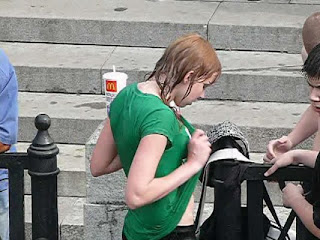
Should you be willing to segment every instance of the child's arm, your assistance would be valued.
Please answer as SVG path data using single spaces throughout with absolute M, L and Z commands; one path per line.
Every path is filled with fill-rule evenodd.
M 313 109 L 311 105 L 310 105 L 304 113 L 295 127 L 288 136 L 292 143 L 292 147 L 296 146 L 298 144 L 306 139 L 316 132 L 317 132 L 318 128 L 318 120 L 319 116 L 318 115 Z
M 293 209 L 307 229 L 318 238 L 320 238 L 320 229 L 315 225 L 313 216 L 314 212 L 313 206 L 305 200 L 304 196 L 302 195 L 303 191 L 301 186 L 295 186 L 294 184 L 290 183 L 283 189 L 283 202 L 285 206 L 290 207 Z
M 320 134 L 318 130 L 315 137 L 316 138 L 314 138 L 312 150 L 314 151 L 318 151 L 319 153 L 320 149 Z
M 16 75 L 13 68 L 9 62 L 9 61 L 2 51 L 0 50 L 0 104 L 0 153 L 10 150 L 11 145 L 17 143 L 18 123 L 18 84 Z
M 264 157 L 264 162 L 270 162 L 274 158 L 290 150 L 298 144 L 308 138 L 318 130 L 318 117 L 317 113 L 313 110 L 311 106 L 309 106 L 302 116 L 300 120 L 295 127 L 288 136 L 284 136 L 280 138 L 275 140 L 271 140 L 268 144 L 266 153 Z M 315 147 L 312 149 L 317 150 L 320 145 L 315 145 L 319 142 L 320 144 L 320 135 L 317 134 L 314 144 Z
M 129 208 L 134 209 L 153 202 L 162 198 L 184 183 L 199 171 L 203 167 L 207 160 L 211 151 L 210 144 L 207 137 L 204 132 L 200 130 L 196 130 L 193 134 L 188 146 L 188 153 L 187 162 L 176 169 L 166 176 L 157 178 L 155 177 L 156 171 L 162 155 L 167 145 L 167 139 L 164 135 L 156 134 L 151 134 L 142 138 L 140 142 L 129 171 L 128 179 L 125 194 L 126 202 Z
M 113 136 L 110 124 L 110 120 L 108 118 L 101 132 L 94 150 L 91 158 L 90 167 L 91 172 L 93 176 L 98 176 L 116 171 L 122 168 L 116 146 Z
M 302 164 L 309 167 L 314 168 L 318 152 L 316 151 L 298 149 L 296 150 L 292 150 L 283 154 L 278 157 L 274 158 L 270 163 L 274 165 L 266 171 L 264 175 L 267 177 L 274 173 L 278 168 L 285 167 L 292 164 L 295 165 Z

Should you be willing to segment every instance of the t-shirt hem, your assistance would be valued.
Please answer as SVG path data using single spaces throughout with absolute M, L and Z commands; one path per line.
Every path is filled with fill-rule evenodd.
M 153 238 L 152 237 L 148 237 L 148 240 L 159 240 L 164 237 L 171 233 L 178 225 L 186 210 L 191 196 L 194 191 L 195 188 L 193 188 L 193 191 L 188 199 L 188 200 L 183 203 L 184 207 L 178 210 L 182 211 L 177 214 L 181 216 L 178 219 L 177 217 L 175 222 L 170 223 L 166 226 L 163 228 L 168 229 L 168 231 L 166 231 L 161 234 L 160 234 Z M 196 184 L 200 175 L 201 171 L 200 171 L 188 180 L 188 181 L 195 181 L 192 183 Z M 127 234 L 124 227 L 123 230 L 123 231 L 128 240 L 138 240 L 131 237 L 128 233 Z M 172 228 L 168 227 L 167 226 L 172 224 Z M 174 211 L 172 211 L 176 213 L 178 212 Z M 192 184 L 191 182 L 189 183 Z
M 159 235 L 153 238 L 149 237 L 148 236 L 148 240 L 159 240 L 164 237 L 171 233 L 177 226 L 178 223 L 179 223 L 180 219 L 179 220 L 177 224 L 173 226 L 173 228 L 172 229 L 168 228 L 169 229 L 171 229 L 167 232 L 162 233 L 164 234 L 159 234 Z M 127 240 L 139 240 L 137 239 L 132 238 L 128 233 L 127 234 L 125 230 L 123 230 L 124 235 L 126 236 Z

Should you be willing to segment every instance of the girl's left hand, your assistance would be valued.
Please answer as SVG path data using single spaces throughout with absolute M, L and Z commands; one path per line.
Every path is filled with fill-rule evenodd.
M 292 203 L 293 203 L 302 198 L 304 199 L 303 193 L 304 193 L 302 186 L 300 184 L 296 185 L 292 184 L 293 183 L 288 183 L 284 189 L 282 190 L 283 192 L 283 205 L 286 207 L 292 207 Z

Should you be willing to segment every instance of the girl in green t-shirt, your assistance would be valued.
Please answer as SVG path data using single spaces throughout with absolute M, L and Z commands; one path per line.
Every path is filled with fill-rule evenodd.
M 201 170 L 205 164 L 211 151 L 210 144 L 204 131 L 194 128 L 179 112 L 179 107 L 190 105 L 200 97 L 204 97 L 205 89 L 216 81 L 221 73 L 221 66 L 215 51 L 209 42 L 196 34 L 190 34 L 182 37 L 173 42 L 165 51 L 163 55 L 157 63 L 153 71 L 145 82 L 131 84 L 122 90 L 111 104 L 109 116 L 99 138 L 91 159 L 91 172 L 93 176 L 98 176 L 111 173 L 122 168 L 127 177 L 127 184 L 125 190 L 125 200 L 129 209 L 124 221 L 123 234 L 123 239 L 134 240 L 143 240 L 176 239 L 191 240 L 195 239 L 193 223 L 193 192 Z

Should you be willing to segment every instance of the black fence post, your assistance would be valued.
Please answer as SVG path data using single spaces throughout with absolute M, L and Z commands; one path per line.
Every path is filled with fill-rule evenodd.
M 41 239 L 45 240 L 58 240 L 59 231 L 58 228 L 57 192 L 57 175 L 60 171 L 57 167 L 57 155 L 59 150 L 54 143 L 47 130 L 50 127 L 51 121 L 48 115 L 40 114 L 35 118 L 35 125 L 38 130 L 37 134 L 32 143 L 28 149 L 29 161 L 29 174 L 31 178 L 32 206 L 32 239 L 37 240 Z

